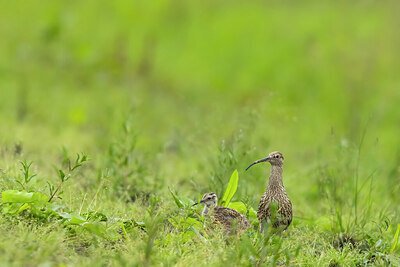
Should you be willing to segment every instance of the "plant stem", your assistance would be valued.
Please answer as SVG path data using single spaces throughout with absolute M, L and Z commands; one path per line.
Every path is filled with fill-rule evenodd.
M 58 186 L 49 199 L 48 203 L 49 201 L 50 203 L 53 198 L 54 198 L 56 193 L 58 192 L 62 185 L 65 180 L 62 180 Z M 69 176 L 69 174 L 70 176 L 72 171 L 69 167 L 69 170 L 65 176 L 64 177 L 64 178 Z
M 58 186 L 49 199 L 48 202 L 52 202 L 51 201 L 55 196 L 57 192 L 58 192 L 61 187 L 63 183 L 64 182 L 60 182 Z

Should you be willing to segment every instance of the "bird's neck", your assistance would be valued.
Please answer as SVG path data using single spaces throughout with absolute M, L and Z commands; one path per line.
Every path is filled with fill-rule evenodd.
M 205 205 L 203 210 L 202 212 L 202 216 L 205 216 L 209 214 L 209 211 L 213 212 L 213 211 L 215 207 L 214 205 L 210 205 L 210 206 Z
M 283 170 L 283 166 L 281 165 L 272 165 L 271 168 L 271 170 L 269 178 L 269 183 L 268 187 L 270 188 L 277 187 L 283 187 L 282 176 Z

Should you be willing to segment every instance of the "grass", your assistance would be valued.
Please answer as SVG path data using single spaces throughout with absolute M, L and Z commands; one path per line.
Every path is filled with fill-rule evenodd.
M 355 3 L 306 1 L 300 5 L 291 1 L 242 2 L 200 1 L 130 1 L 50 2 L 5 2 L 0 4 L 0 106 L 0 190 L 2 194 L 0 225 L 0 261 L 2 265 L 188 265 L 307 265 L 312 266 L 399 265 L 400 199 L 399 148 L 399 50 L 397 2 L 359 2 Z M 224 236 L 221 232 L 204 229 L 200 210 L 189 207 L 206 192 L 213 191 L 222 199 L 233 171 L 238 170 L 238 185 L 230 201 L 250 215 L 266 186 L 269 167 L 264 165 L 244 171 L 249 164 L 277 149 L 285 155 L 284 184 L 293 204 L 294 219 L 287 235 L 277 236 L 250 231 L 242 236 Z M 69 162 L 83 164 L 71 173 Z M 76 155 L 88 154 L 84 162 L 76 162 Z

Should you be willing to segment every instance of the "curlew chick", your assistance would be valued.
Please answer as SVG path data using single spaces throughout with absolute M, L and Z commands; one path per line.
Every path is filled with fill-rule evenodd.
M 202 216 L 206 217 L 210 217 L 213 219 L 213 223 L 222 225 L 223 229 L 228 232 L 231 232 L 235 227 L 239 230 L 244 230 L 250 227 L 250 223 L 246 217 L 235 210 L 230 208 L 223 207 L 217 206 L 218 200 L 216 193 L 205 193 L 200 203 L 204 204 L 205 206 L 202 212 Z M 198 203 L 193 204 L 197 205 Z
M 263 162 L 269 162 L 271 165 L 271 169 L 268 186 L 261 198 L 257 212 L 257 217 L 260 222 L 260 231 L 263 231 L 263 223 L 270 221 L 273 227 L 283 231 L 287 229 L 292 220 L 292 205 L 284 187 L 282 177 L 284 157 L 281 152 L 271 152 L 268 157 L 253 162 L 246 170 L 247 170 L 254 165 Z M 276 205 L 274 210 L 272 205 Z

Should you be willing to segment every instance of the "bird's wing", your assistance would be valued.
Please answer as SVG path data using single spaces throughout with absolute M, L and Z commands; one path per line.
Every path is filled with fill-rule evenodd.
M 264 220 L 266 218 L 270 216 L 270 211 L 269 207 L 270 201 L 269 202 L 265 195 L 263 195 L 260 201 L 257 212 L 257 217 L 260 222 Z
M 241 227 L 247 228 L 250 224 L 247 218 L 234 209 L 222 207 L 216 207 L 214 211 L 214 218 L 217 223 L 220 223 L 228 227 L 231 227 L 235 220 L 239 225 L 240 223 Z
M 236 218 L 240 218 L 241 216 L 241 214 L 237 211 L 233 209 L 224 207 L 216 207 L 214 216 L 218 215 L 219 216 L 223 217 Z

